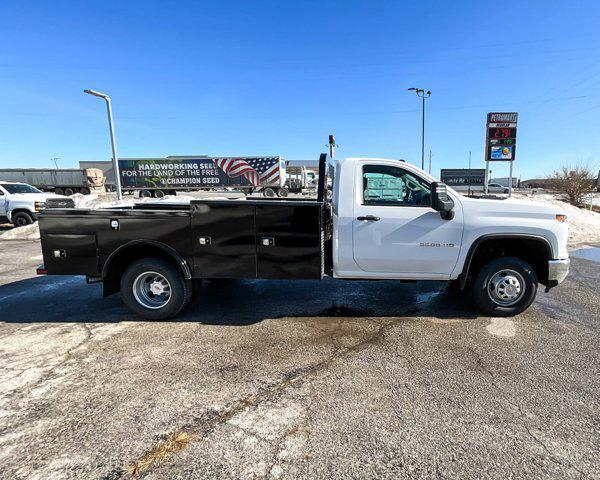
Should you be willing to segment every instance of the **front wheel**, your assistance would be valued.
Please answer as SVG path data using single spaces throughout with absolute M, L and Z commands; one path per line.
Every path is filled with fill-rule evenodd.
M 184 278 L 178 268 L 162 259 L 156 258 L 149 258 L 135 261 L 127 269 L 121 279 L 120 287 L 124 303 L 136 314 L 148 320 L 164 320 L 177 316 L 190 301 L 193 290 L 192 282 Z
M 21 227 L 32 224 L 34 221 L 31 215 L 25 212 L 17 212 L 19 213 L 15 213 L 12 217 L 12 222 L 15 227 Z
M 503 257 L 494 260 L 483 266 L 478 274 L 473 287 L 475 301 L 481 311 L 493 316 L 513 316 L 523 312 L 529 307 L 536 297 L 538 281 L 536 273 L 532 266 L 523 260 L 513 257 Z

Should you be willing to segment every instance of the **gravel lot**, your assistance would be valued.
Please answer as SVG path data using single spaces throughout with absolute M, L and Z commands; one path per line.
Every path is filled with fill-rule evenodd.
M 34 266 L 41 262 L 38 241 L 0 241 L 0 479 L 129 478 L 136 468 L 147 479 L 210 478 L 600 478 L 600 303 L 598 262 L 573 258 L 571 277 L 548 295 L 540 291 L 535 305 L 524 314 L 509 320 L 480 317 L 467 308 L 464 295 L 444 291 L 443 283 L 238 281 L 205 282 L 195 301 L 177 322 L 154 323 L 137 321 L 122 305 L 118 296 L 102 300 L 99 285 L 87 286 L 81 277 L 33 277 Z

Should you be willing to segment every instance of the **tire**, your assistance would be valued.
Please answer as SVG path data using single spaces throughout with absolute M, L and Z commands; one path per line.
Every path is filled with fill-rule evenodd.
M 22 227 L 34 223 L 32 216 L 25 212 L 18 212 L 12 216 L 12 222 L 15 227 Z
M 276 196 L 275 191 L 270 187 L 268 187 L 264 189 L 263 194 L 265 197 L 272 198 Z
M 536 297 L 538 282 L 536 273 L 532 266 L 523 260 L 513 257 L 501 257 L 490 262 L 482 267 L 476 278 L 473 287 L 474 300 L 481 311 L 490 315 L 508 317 L 520 314 L 530 306 Z
M 165 194 L 162 190 L 154 190 L 153 193 L 153 197 L 156 198 L 162 198 L 166 195 Z
M 66 188 L 65 191 L 65 195 L 70 196 L 74 194 L 75 193 L 74 189 L 70 188 Z
M 126 305 L 133 313 L 147 320 L 164 320 L 172 318 L 179 314 L 187 305 L 192 297 L 193 287 L 191 280 L 186 280 L 177 267 L 160 258 L 148 258 L 135 261 L 127 268 L 121 279 L 120 288 L 123 300 Z
M 139 193 L 139 197 L 142 198 L 149 198 L 152 196 L 152 192 L 149 190 L 141 190 Z
M 91 192 L 89 188 L 83 187 L 85 188 L 80 189 L 80 193 L 84 195 L 89 195 Z
M 63 189 L 61 188 L 55 188 L 54 193 L 58 195 L 63 195 L 64 193 Z
M 278 188 L 277 194 L 278 196 L 283 198 L 288 197 L 289 193 L 289 191 L 287 188 L 283 187 L 279 189 Z

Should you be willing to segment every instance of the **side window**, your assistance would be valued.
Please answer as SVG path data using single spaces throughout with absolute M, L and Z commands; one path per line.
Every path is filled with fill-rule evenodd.
M 405 206 L 430 206 L 430 187 L 429 183 L 417 176 L 401 168 L 384 165 L 367 165 L 363 167 L 363 205 L 370 205 Z

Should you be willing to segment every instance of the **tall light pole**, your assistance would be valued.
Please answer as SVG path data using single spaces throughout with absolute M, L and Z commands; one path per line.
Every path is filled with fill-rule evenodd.
M 115 174 L 116 188 L 118 200 L 122 200 L 122 195 L 120 173 L 117 155 L 116 143 L 113 122 L 111 103 L 110 97 L 108 95 L 92 90 L 87 89 L 83 92 L 97 97 L 102 98 L 106 101 L 108 118 L 111 143 L 113 158 L 113 165 Z
M 425 99 L 430 97 L 431 91 L 429 90 L 425 91 L 424 89 L 412 87 L 407 90 L 411 91 L 415 91 L 418 97 L 422 98 L 422 154 L 421 169 L 424 170 L 424 143 L 425 121 Z

